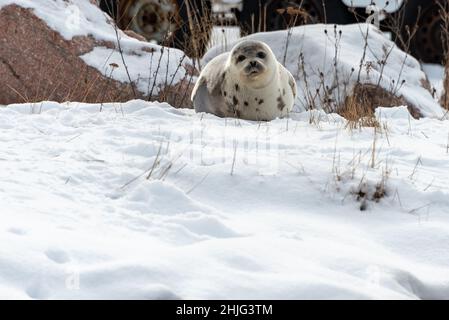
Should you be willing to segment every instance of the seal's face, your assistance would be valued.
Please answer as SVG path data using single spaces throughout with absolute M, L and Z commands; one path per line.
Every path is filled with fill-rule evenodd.
M 268 84 L 275 69 L 275 65 L 276 61 L 270 48 L 264 43 L 257 41 L 243 41 L 235 46 L 231 52 L 230 59 L 232 69 L 239 73 L 241 81 L 255 87 L 261 87 Z

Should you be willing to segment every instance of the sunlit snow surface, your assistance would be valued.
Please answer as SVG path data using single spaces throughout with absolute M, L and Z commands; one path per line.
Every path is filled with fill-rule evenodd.
M 222 119 L 185 110 L 176 110 L 165 104 L 132 101 L 126 104 L 95 105 L 50 103 L 9 106 L 0 110 L 0 298 L 141 298 L 145 299 L 200 298 L 291 299 L 308 298 L 449 298 L 449 155 L 448 144 L 449 122 L 430 119 L 412 120 L 404 108 L 380 109 L 378 113 L 383 129 L 348 130 L 341 117 L 314 112 L 297 115 L 292 119 L 261 123 Z M 369 199 L 383 178 L 387 195 L 378 202 L 358 200 L 356 193 L 362 190 Z
M 338 115 L 308 112 L 268 123 L 257 123 L 197 114 L 190 110 L 177 110 L 165 104 L 135 101 L 125 104 L 102 105 L 42 103 L 0 107 L 0 298 L 40 299 L 67 298 L 173 299 L 180 298 L 219 299 L 262 299 L 361 298 L 386 299 L 449 298 L 449 122 L 432 119 L 413 120 L 404 108 L 378 109 L 379 129 L 350 130 Z M 116 41 L 115 32 L 108 19 L 86 0 L 71 2 L 56 0 L 52 5 L 30 0 L 0 0 L 0 7 L 15 3 L 34 10 L 35 14 L 66 39 L 90 35 L 99 40 Z M 183 53 L 140 42 L 119 32 L 125 60 L 141 67 L 129 67 L 130 75 L 142 92 L 150 89 L 153 71 L 150 57 L 161 63 L 159 82 L 163 83 L 166 74 L 177 83 L 186 71 L 175 72 Z M 122 82 L 129 82 L 120 55 L 100 47 L 81 57 L 104 74 Z M 415 86 L 404 93 L 422 102 L 424 109 L 442 119 L 434 100 L 418 86 L 423 75 L 412 59 L 413 70 L 407 74 Z M 293 52 L 286 64 L 297 69 L 298 48 L 304 46 L 303 38 L 323 37 L 322 27 L 309 27 L 295 31 L 288 50 Z M 281 61 L 286 50 L 286 32 L 253 36 L 271 43 Z M 362 47 L 344 46 L 341 56 L 344 68 L 359 64 Z M 215 31 L 213 45 L 231 46 L 239 30 Z M 437 91 L 441 93 L 441 68 L 426 66 L 426 71 Z M 321 62 L 309 64 L 313 68 L 322 68 L 322 52 L 306 46 L 308 56 Z M 343 40 L 355 45 L 361 34 L 344 27 Z M 373 61 L 382 56 L 383 48 L 376 43 L 369 51 Z M 111 74 L 110 63 L 117 63 L 120 67 Z M 376 188 L 386 192 L 376 201 Z M 324 46 L 333 49 L 332 38 Z M 395 73 L 402 62 L 391 67 Z M 156 48 L 152 55 L 145 48 Z

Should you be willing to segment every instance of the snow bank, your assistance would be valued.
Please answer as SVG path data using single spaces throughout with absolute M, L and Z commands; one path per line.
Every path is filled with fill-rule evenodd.
M 0 0 L 0 8 L 13 4 L 33 10 L 36 16 L 43 20 L 52 29 L 62 35 L 65 40 L 71 40 L 75 37 L 93 37 L 98 45 L 90 52 L 81 57 L 86 64 L 97 69 L 105 76 L 124 83 L 135 82 L 138 90 L 144 95 L 151 93 L 157 94 L 160 88 L 169 84 L 175 85 L 187 77 L 188 72 L 184 67 L 193 64 L 182 51 L 175 49 L 162 47 L 157 45 L 135 39 L 118 30 L 118 38 L 123 52 L 123 59 L 118 50 L 116 33 L 112 19 L 108 16 L 89 0 Z M 104 45 L 109 43 L 113 44 L 113 48 Z M 125 69 L 125 64 L 128 69 L 129 77 Z
M 423 64 L 423 69 L 432 85 L 432 90 L 435 90 L 435 93 L 436 97 L 442 97 L 444 93 L 444 86 L 443 82 L 445 77 L 444 68 L 442 65 L 432 64 Z
M 447 121 L 411 119 L 404 108 L 379 109 L 377 116 L 389 133 L 369 128 L 349 132 L 342 117 L 318 111 L 301 113 L 296 120 L 288 119 L 257 123 L 197 114 L 190 110 L 175 109 L 166 104 L 132 101 L 125 104 L 90 105 L 78 103 L 62 104 L 50 103 L 15 105 L 0 109 L 0 257 L 0 297 L 31 299 L 67 298 L 218 299 L 382 298 L 387 299 L 449 298 L 449 156 L 447 150 Z M 371 196 L 382 180 L 386 194 L 376 202 Z
M 426 77 L 417 60 L 400 50 L 393 42 L 389 40 L 374 26 L 363 23 L 359 24 L 340 26 L 318 24 L 296 27 L 290 30 L 254 34 L 242 39 L 254 39 L 266 42 L 274 51 L 279 61 L 287 67 L 297 80 L 298 96 L 296 103 L 296 111 L 308 110 L 312 106 L 326 108 L 330 98 L 331 109 L 336 110 L 336 105 L 340 104 L 352 90 L 357 82 L 378 85 L 386 90 L 404 98 L 411 105 L 419 110 L 423 116 L 441 118 L 444 114 L 443 110 L 424 86 Z M 202 60 L 205 64 L 218 54 L 230 50 L 238 40 L 225 44 L 217 45 L 208 52 Z

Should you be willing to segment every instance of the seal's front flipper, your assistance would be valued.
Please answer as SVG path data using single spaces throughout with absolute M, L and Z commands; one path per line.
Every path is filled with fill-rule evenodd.
M 215 114 L 217 116 L 221 117 L 225 117 L 226 115 L 225 113 L 226 107 L 224 99 L 220 96 L 210 94 L 206 83 L 204 82 L 199 84 L 196 88 L 195 94 L 192 97 L 193 104 L 196 112 L 203 112 Z

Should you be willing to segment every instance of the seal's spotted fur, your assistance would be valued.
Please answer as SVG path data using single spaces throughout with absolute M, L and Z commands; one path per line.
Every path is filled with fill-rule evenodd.
M 286 116 L 292 110 L 296 93 L 296 84 L 292 75 L 276 59 L 271 49 L 263 42 L 246 40 L 237 44 L 230 53 L 225 53 L 211 60 L 202 71 L 192 93 L 192 101 L 197 112 L 209 112 L 221 117 L 234 117 L 249 120 L 272 120 L 278 117 Z

